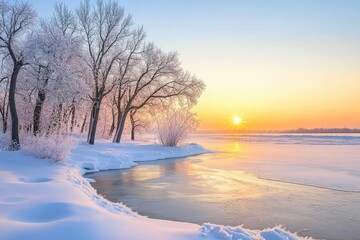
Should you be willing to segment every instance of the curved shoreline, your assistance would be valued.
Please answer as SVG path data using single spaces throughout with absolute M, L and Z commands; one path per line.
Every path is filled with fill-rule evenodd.
M 189 223 L 152 219 L 137 214 L 123 204 L 111 202 L 100 196 L 83 176 L 84 172 L 104 169 L 114 167 L 128 167 L 134 164 L 133 157 L 137 156 L 150 162 L 149 154 L 152 153 L 152 159 L 164 159 L 166 155 L 181 155 L 177 150 L 156 146 L 137 144 L 128 144 L 116 145 L 104 143 L 95 146 L 83 145 L 74 149 L 68 163 L 64 165 L 55 165 L 48 161 L 30 156 L 21 151 L 15 152 L 0 152 L 0 188 L 2 192 L 0 199 L 0 235 L 4 239 L 10 240 L 29 239 L 64 239 L 80 239 L 97 240 L 101 239 L 132 240 L 152 239 L 163 240 L 176 240 L 235 239 L 241 237 L 249 239 L 303 239 L 278 227 L 262 230 L 249 230 L 239 227 L 231 227 L 209 224 L 198 225 Z M 197 147 L 193 145 L 188 148 L 184 148 L 185 153 L 189 154 Z M 102 162 L 105 166 L 99 166 L 99 155 Z M 79 167 L 87 167 L 94 166 L 92 170 Z M 79 162 L 76 165 L 74 159 Z

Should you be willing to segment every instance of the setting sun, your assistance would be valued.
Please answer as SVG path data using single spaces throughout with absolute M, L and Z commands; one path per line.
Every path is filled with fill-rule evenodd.
M 235 125 L 239 125 L 241 122 L 241 117 L 239 116 L 234 116 L 233 119 L 233 124 Z

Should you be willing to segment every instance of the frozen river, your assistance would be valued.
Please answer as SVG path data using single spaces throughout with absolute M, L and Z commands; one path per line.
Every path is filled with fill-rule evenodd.
M 215 152 L 213 153 L 185 158 L 140 163 L 138 166 L 128 169 L 101 172 L 86 175 L 96 180 L 92 185 L 109 200 L 122 202 L 141 214 L 154 218 L 199 223 L 207 222 L 235 226 L 243 224 L 245 228 L 258 229 L 282 225 L 292 232 L 296 232 L 302 236 L 311 236 L 318 239 L 360 239 L 360 135 L 341 136 L 277 135 L 251 135 L 245 136 L 223 135 L 199 135 L 192 140 Z

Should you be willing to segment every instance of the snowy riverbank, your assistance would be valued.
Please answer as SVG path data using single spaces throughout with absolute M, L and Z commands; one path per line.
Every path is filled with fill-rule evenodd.
M 160 240 L 177 239 L 182 240 L 191 239 L 299 239 L 279 228 L 269 229 L 261 231 L 252 231 L 237 227 L 225 227 L 209 224 L 200 225 L 151 219 L 139 215 L 133 212 L 121 203 L 112 203 L 100 196 L 96 192 L 82 175 L 88 172 L 110 169 L 116 169 L 130 167 L 136 165 L 136 161 L 147 161 L 206 153 L 208 151 L 196 144 L 187 145 L 180 148 L 171 148 L 141 143 L 129 143 L 117 144 L 101 142 L 93 146 L 81 144 L 73 150 L 70 158 L 66 164 L 54 164 L 47 160 L 37 159 L 22 152 L 0 152 L 0 238 L 5 240 L 16 239 L 124 239 L 155 239 Z
M 141 142 L 129 143 L 123 143 L 121 144 L 109 142 L 99 142 L 92 146 L 85 143 L 81 144 L 72 151 L 72 155 L 68 162 L 68 165 L 79 169 L 82 174 L 104 170 L 119 169 L 132 167 L 138 164 L 137 162 L 158 160 L 163 159 L 182 157 L 207 153 L 210 152 L 197 144 L 189 144 L 184 146 L 173 148 L 175 147 L 169 147 Z

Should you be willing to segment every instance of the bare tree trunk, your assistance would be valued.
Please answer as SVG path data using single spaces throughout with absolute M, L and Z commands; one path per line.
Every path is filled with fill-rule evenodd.
M 112 123 L 110 127 L 109 133 L 109 137 L 111 137 L 112 136 L 115 129 L 115 117 L 113 117 Z
M 59 134 L 61 129 L 62 114 L 63 106 L 61 102 L 58 106 L 57 114 L 57 118 L 55 122 L 56 122 L 56 126 L 55 127 L 57 126 L 57 134 Z
M 96 98 L 93 102 L 92 110 L 90 119 L 88 137 L 88 143 L 92 145 L 94 144 L 95 140 L 96 131 L 98 120 L 99 115 L 100 107 L 101 100 L 97 99 Z
M 3 133 L 6 133 L 7 131 L 7 120 L 3 115 L 2 119 L 3 125 Z
M 112 113 L 112 123 L 110 127 L 109 133 L 109 137 L 110 137 L 112 136 L 115 129 L 115 117 L 117 113 L 116 114 L 113 108 L 111 109 Z
M 83 133 L 85 128 L 87 118 L 87 114 L 86 112 L 81 128 L 80 133 Z
M 65 125 L 64 130 L 66 135 L 67 134 L 69 133 L 69 130 L 72 131 L 72 121 L 76 121 L 75 120 L 71 118 L 73 118 L 73 112 L 75 107 L 73 101 L 71 105 L 68 109 L 63 109 L 62 121 Z M 70 130 L 69 127 L 69 123 L 70 125 Z
M 71 107 L 71 113 L 70 128 L 70 132 L 73 132 L 75 123 L 75 107 L 74 103 Z
M 33 120 L 33 134 L 36 136 L 40 131 L 40 123 L 42 108 L 42 106 L 45 100 L 46 95 L 44 90 L 42 89 L 38 91 L 38 94 L 35 107 L 34 109 Z
M 18 62 L 14 64 L 14 66 L 10 81 L 9 94 L 9 104 L 10 112 L 12 123 L 11 140 L 11 144 L 10 148 L 13 150 L 19 150 L 20 148 L 19 133 L 19 122 L 16 107 L 15 95 L 16 89 L 17 77 L 20 71 L 22 64 Z
M 120 143 L 124 128 L 125 124 L 125 122 L 127 115 L 129 111 L 127 109 L 123 114 L 119 114 L 118 117 L 117 127 L 116 132 L 114 137 L 113 142 Z
M 54 116 L 56 112 L 56 108 L 53 106 L 51 115 L 50 115 L 51 117 L 50 122 L 48 126 L 48 128 L 46 134 L 46 135 L 50 135 L 52 130 L 52 128 L 56 127 L 56 123 L 54 117 Z
M 2 121 L 3 125 L 2 124 L 3 129 L 3 133 L 6 133 L 8 128 L 8 120 L 9 104 L 7 100 L 8 96 L 7 97 L 8 91 L 9 81 L 7 81 L 6 84 L 5 92 L 2 105 L 0 111 L 2 117 Z
M 65 126 L 64 128 L 65 134 L 68 134 L 68 130 L 69 122 L 71 115 L 71 108 L 70 110 L 64 109 L 62 117 L 62 120 Z
M 2 128 L 4 134 L 5 132 L 6 134 L 8 127 L 8 115 L 9 105 L 8 103 L 4 103 L 4 108 L 2 112 L 1 113 L 2 117 L 3 129 Z
M 131 131 L 131 140 L 134 141 L 135 139 L 135 128 L 132 128 Z
M 133 141 L 135 140 L 135 136 L 136 126 L 137 128 L 136 124 L 135 115 L 134 117 L 135 113 L 132 111 L 130 111 L 130 115 L 131 129 L 131 140 Z

